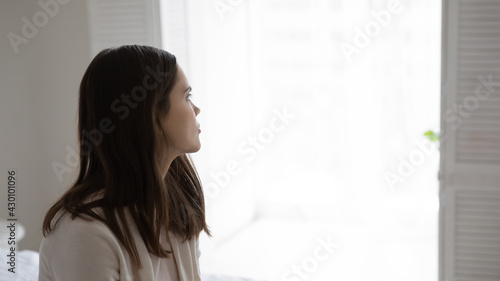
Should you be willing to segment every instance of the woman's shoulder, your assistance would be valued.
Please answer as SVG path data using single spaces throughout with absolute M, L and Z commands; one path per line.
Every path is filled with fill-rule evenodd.
M 77 239 L 82 236 L 92 234 L 97 234 L 105 236 L 108 235 L 112 235 L 112 233 L 106 225 L 101 221 L 97 219 L 88 216 L 84 214 L 80 214 L 80 216 L 73 216 L 73 214 L 66 210 L 60 210 L 53 219 L 51 223 L 52 227 L 52 231 L 47 235 L 46 239 L 54 239 L 60 241 L 61 238 L 68 239 Z M 100 212 L 97 209 L 96 212 Z
M 50 233 L 45 237 L 43 237 L 40 246 L 40 253 L 45 253 L 45 255 L 53 255 L 55 251 L 59 254 L 63 254 L 73 251 L 77 248 L 82 252 L 90 253 L 102 251 L 108 251 L 118 255 L 124 251 L 119 240 L 107 225 L 102 221 L 92 218 L 88 220 L 77 216 L 73 218 L 71 213 L 61 211 L 59 215 L 60 219 Z
M 109 229 L 104 222 L 89 215 L 84 213 L 80 213 L 76 215 L 70 212 L 67 209 L 63 208 L 56 213 L 51 222 L 51 226 L 53 227 L 53 232 L 73 232 L 82 231 L 87 232 L 99 230 L 105 231 L 104 230 Z M 88 209 L 88 211 L 93 213 L 101 218 L 104 218 L 104 213 L 102 207 L 93 207 Z M 103 196 L 100 192 L 98 195 L 89 196 L 83 203 L 87 204 L 95 200 L 95 196 L 99 199 Z
M 96 219 L 88 220 L 78 217 L 72 218 L 72 213 L 61 211 L 57 214 L 60 219 L 57 223 L 52 232 L 42 239 L 40 246 L 40 271 L 44 274 L 57 274 L 57 280 L 73 280 L 73 276 L 79 276 L 79 278 L 86 276 L 87 280 L 101 280 L 105 277 L 109 280 L 133 280 L 123 278 L 122 274 L 128 274 L 127 267 L 120 268 L 126 265 L 126 254 L 119 241 L 108 227 L 102 222 Z

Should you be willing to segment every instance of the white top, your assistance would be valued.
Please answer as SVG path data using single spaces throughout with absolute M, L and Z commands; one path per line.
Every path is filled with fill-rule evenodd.
M 47 236 L 42 238 L 39 253 L 39 281 L 81 281 L 85 280 L 100 281 L 126 280 L 145 281 L 157 280 L 172 281 L 200 281 L 199 258 L 200 254 L 198 240 L 194 238 L 181 244 L 182 238 L 175 234 L 168 232 L 173 246 L 171 248 L 164 235 L 160 241 L 164 248 L 173 251 L 173 258 L 159 258 L 149 253 L 126 206 L 124 212 L 141 260 L 142 267 L 139 271 L 133 266 L 131 258 L 128 253 L 111 231 L 104 223 L 94 220 L 90 222 L 77 217 L 73 221 L 69 212 L 65 213 L 58 223 L 56 229 Z M 98 206 L 94 210 L 101 215 L 103 210 Z M 59 212 L 55 219 L 59 217 Z

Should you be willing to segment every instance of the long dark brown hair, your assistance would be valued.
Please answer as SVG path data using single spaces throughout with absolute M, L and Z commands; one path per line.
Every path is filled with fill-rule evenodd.
M 142 265 L 122 208 L 127 206 L 149 252 L 159 257 L 168 258 L 172 252 L 163 248 L 159 242 L 162 229 L 173 232 L 183 237 L 183 242 L 194 237 L 198 238 L 201 230 L 212 236 L 205 220 L 205 204 L 201 182 L 192 160 L 188 154 L 182 154 L 176 157 L 171 164 L 164 179 L 160 170 L 158 149 L 161 140 L 158 131 L 161 118 L 167 115 L 170 108 L 170 93 L 176 82 L 177 66 L 176 57 L 166 51 L 148 46 L 126 45 L 119 47 L 104 49 L 92 60 L 81 81 L 79 92 L 78 134 L 79 142 L 79 174 L 77 179 L 72 185 L 48 211 L 43 221 L 43 232 L 44 238 L 53 231 L 58 221 L 52 227 L 51 222 L 59 211 L 72 213 L 71 218 L 79 217 L 88 221 L 95 219 L 104 222 L 124 246 L 135 264 L 141 269 Z M 103 192 L 103 197 L 98 200 L 84 202 L 95 192 Z M 105 217 L 100 216 L 91 209 L 95 207 L 101 207 Z M 117 212 L 123 229 L 118 224 Z

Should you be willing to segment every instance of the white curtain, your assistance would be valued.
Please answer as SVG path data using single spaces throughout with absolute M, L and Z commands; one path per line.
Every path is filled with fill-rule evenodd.
M 215 232 L 215 244 L 221 243 L 255 219 L 269 217 L 308 222 L 320 222 L 342 225 L 361 225 L 373 231 L 390 227 L 420 230 L 424 229 L 437 240 L 438 186 L 437 177 L 439 154 L 422 134 L 429 129 L 439 131 L 441 2 L 428 0 L 422 1 L 318 1 L 253 0 L 249 1 L 184 1 L 184 10 L 186 33 L 187 75 L 193 87 L 194 102 L 202 109 L 198 119 L 201 124 L 202 150 L 194 155 L 207 193 L 209 222 Z M 422 262 L 430 269 L 414 278 L 434 277 L 437 261 L 431 257 Z M 424 158 L 416 162 L 411 158 L 421 152 Z

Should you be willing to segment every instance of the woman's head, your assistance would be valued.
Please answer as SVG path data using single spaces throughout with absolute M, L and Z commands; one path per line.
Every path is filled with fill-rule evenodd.
M 103 50 L 97 55 L 90 65 L 82 80 L 80 91 L 80 132 L 91 131 L 101 135 L 102 152 L 108 151 L 112 147 L 119 152 L 128 152 L 152 156 L 152 152 L 158 158 L 153 161 L 160 166 L 160 170 L 164 176 L 173 159 L 182 154 L 195 152 L 200 149 L 199 126 L 196 117 L 200 111 L 189 99 L 190 85 L 181 67 L 177 64 L 175 56 L 165 51 L 147 46 L 130 45 Z M 100 144 L 95 142 L 96 138 L 81 134 L 80 139 L 86 144 L 81 153 L 98 153 Z M 107 125 L 104 129 L 102 124 Z
M 80 158 L 80 170 L 77 180 L 70 188 L 49 210 L 44 221 L 44 235 L 52 230 L 50 222 L 61 208 L 83 219 L 82 213 L 106 223 L 125 246 L 136 262 L 140 265 L 121 207 L 127 207 L 149 251 L 159 257 L 167 257 L 170 252 L 162 248 L 159 242 L 161 228 L 179 234 L 186 240 L 198 235 L 203 230 L 210 235 L 205 219 L 203 190 L 196 170 L 188 154 L 200 150 L 197 116 L 200 111 L 189 99 L 189 83 L 181 67 L 177 65 L 175 56 L 163 50 L 148 46 L 126 45 L 104 50 L 97 54 L 88 67 L 80 84 L 78 133 Z M 97 192 L 103 192 L 103 198 L 89 203 L 84 202 Z M 92 207 L 101 207 L 104 212 L 104 219 L 92 212 Z M 119 215 L 125 230 L 118 226 L 115 209 Z

